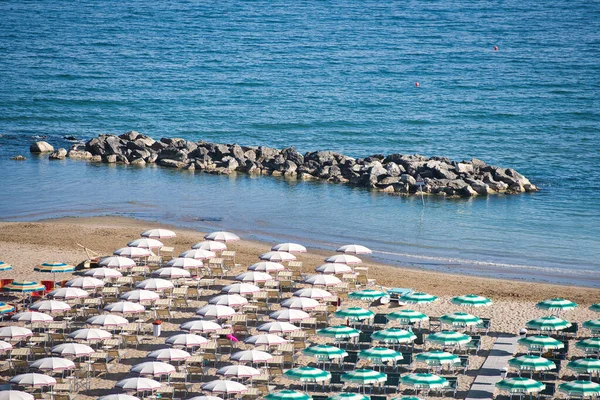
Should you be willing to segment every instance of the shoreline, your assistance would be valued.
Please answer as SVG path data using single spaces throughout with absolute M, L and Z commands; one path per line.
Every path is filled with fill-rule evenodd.
M 76 243 L 80 243 L 102 254 L 111 254 L 113 250 L 124 245 L 133 238 L 138 237 L 141 230 L 156 226 L 170 227 L 176 231 L 179 237 L 165 243 L 175 247 L 175 255 L 189 248 L 196 241 L 201 241 L 203 233 L 188 228 L 138 219 L 115 216 L 102 216 L 98 217 L 75 217 L 47 219 L 34 222 L 0 222 L 0 256 L 4 262 L 13 263 L 15 270 L 4 274 L 19 273 L 22 268 L 30 272 L 33 266 L 44 261 L 60 261 L 78 263 L 86 258 L 85 253 Z M 536 302 L 552 297 L 567 297 L 584 306 L 595 302 L 600 296 L 600 289 L 582 286 L 529 282 L 505 279 L 474 276 L 449 272 L 439 272 L 407 266 L 398 266 L 381 263 L 372 257 L 362 257 L 365 264 L 370 267 L 369 277 L 376 279 L 378 285 L 389 287 L 408 287 L 440 296 L 453 296 L 468 293 L 474 293 L 488 296 L 495 300 L 515 300 Z M 257 261 L 258 254 L 268 251 L 273 243 L 249 240 L 244 240 L 242 235 L 242 240 L 228 245 L 238 253 L 239 262 L 245 266 Z M 308 252 L 300 255 L 299 259 L 304 262 L 305 272 L 313 271 L 315 267 L 323 263 L 324 257 L 335 253 L 335 249 L 316 249 L 308 246 Z M 52 260 L 48 257 L 57 257 L 62 259 Z M 21 257 L 25 252 L 29 257 Z

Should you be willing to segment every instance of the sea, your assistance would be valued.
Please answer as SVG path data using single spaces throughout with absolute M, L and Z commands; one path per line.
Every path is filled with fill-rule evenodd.
M 118 215 L 203 230 L 231 230 L 246 239 L 273 242 L 296 241 L 313 248 L 332 250 L 343 244 L 358 243 L 371 247 L 374 261 L 460 274 L 600 287 L 600 2 L 592 0 L 536 2 L 516 1 L 308 0 L 286 1 L 39 1 L 1 0 L 0 13 L 0 221 L 28 221 L 69 216 Z M 221 176 L 151 167 L 108 166 L 70 160 L 54 161 L 28 153 L 29 144 L 39 139 L 64 148 L 103 133 L 120 134 L 132 129 L 156 138 L 167 137 L 282 148 L 294 145 L 298 151 L 331 150 L 355 157 L 394 153 L 447 156 L 457 160 L 481 159 L 490 164 L 517 169 L 541 189 L 537 193 L 457 199 L 393 196 L 348 186 L 261 176 Z M 26 162 L 8 159 L 18 153 L 27 156 Z

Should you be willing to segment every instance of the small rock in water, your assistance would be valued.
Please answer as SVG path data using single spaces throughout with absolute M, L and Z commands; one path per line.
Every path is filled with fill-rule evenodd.
M 67 155 L 67 150 L 63 148 L 61 148 L 55 151 L 50 154 L 49 159 L 60 160 L 65 159 Z
M 64 139 L 70 141 L 78 141 L 80 140 L 76 137 L 71 135 L 70 135 L 63 136 Z
M 17 155 L 10 158 L 12 160 L 22 161 L 26 160 L 26 157 L 25 157 L 21 155 Z

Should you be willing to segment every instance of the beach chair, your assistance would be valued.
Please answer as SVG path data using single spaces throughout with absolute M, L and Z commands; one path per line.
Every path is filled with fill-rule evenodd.
M 401 353 L 403 357 L 402 359 L 397 361 L 396 364 L 397 367 L 402 367 L 408 370 L 412 369 L 413 355 L 412 353 L 404 352 Z
M 231 264 L 232 267 L 238 266 L 236 264 L 236 253 L 235 251 L 225 250 L 226 251 L 222 251 L 220 255 L 224 263 L 226 261 Z
M 342 373 L 343 372 L 335 371 L 331 371 L 331 378 L 329 383 L 331 391 L 332 390 L 337 390 L 334 388 L 339 387 L 339 388 L 343 387 L 344 383 L 341 379 Z
M 481 340 L 480 336 L 476 335 L 473 335 L 471 341 L 465 344 L 464 344 L 463 348 L 466 353 L 473 352 L 473 354 L 477 354 L 479 352 L 481 344 Z
M 376 314 L 374 317 L 373 324 L 376 325 L 385 325 L 388 323 L 388 319 L 386 314 Z
M 572 322 L 571 326 L 561 331 L 561 335 L 564 337 L 567 336 L 572 337 L 576 337 L 577 335 L 579 326 L 577 322 Z
M 458 389 L 458 378 L 454 376 L 444 376 L 444 378 L 448 381 L 448 385 L 445 387 L 441 389 L 444 396 L 448 393 L 452 393 L 452 398 L 456 397 L 456 393 Z
M 173 259 L 174 249 L 175 248 L 171 247 L 164 246 L 160 249 L 159 253 L 162 259 L 162 262 L 167 262 Z
M 476 328 L 479 332 L 483 332 L 487 335 L 488 334 L 491 327 L 491 319 L 489 318 L 481 318 L 481 324 L 480 322 L 477 326 L 476 324 Z
M 358 351 L 347 351 L 348 355 L 349 356 L 344 357 L 343 362 L 343 367 L 349 366 L 351 368 L 349 369 L 354 369 L 356 364 L 358 361 Z
M 396 373 L 389 373 L 391 374 L 387 374 L 387 379 L 384 385 L 384 390 L 386 394 L 388 388 L 393 389 L 394 392 L 398 391 L 398 388 L 400 384 L 400 374 Z M 373 398 L 372 396 L 371 399 Z
M 467 371 L 469 366 L 469 356 L 467 355 L 459 355 L 460 360 L 460 364 L 457 366 L 456 367 L 457 371 L 461 372 L 465 375 Z
M 538 393 L 538 398 L 546 399 L 545 398 L 553 399 L 555 398 L 556 390 L 556 383 L 554 382 L 541 382 L 546 385 L 545 389 Z

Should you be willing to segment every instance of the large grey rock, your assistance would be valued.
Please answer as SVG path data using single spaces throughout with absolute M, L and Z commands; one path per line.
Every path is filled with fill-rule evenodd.
M 237 144 L 233 144 L 235 145 L 230 146 L 230 153 L 237 159 L 241 159 L 245 158 L 243 149 Z
M 146 163 L 143 158 L 139 158 L 131 161 L 130 164 L 136 166 L 145 166 L 146 164 Z
M 182 169 L 187 167 L 188 163 L 186 162 L 181 161 L 172 159 L 158 159 L 157 164 L 162 166 L 164 167 Z
M 178 161 L 184 161 L 188 159 L 188 154 L 186 150 L 170 146 L 166 148 L 159 151 L 157 155 L 157 161 L 164 159 L 168 159 Z
M 257 160 L 262 161 L 268 159 L 274 158 L 277 155 L 279 155 L 279 151 L 276 149 L 263 146 L 259 146 L 256 152 L 256 156 Z
M 39 141 L 30 145 L 30 152 L 33 153 L 44 153 L 53 152 L 54 150 L 53 146 L 48 143 L 44 141 Z
M 67 150 L 63 148 L 59 148 L 59 149 L 54 151 L 49 155 L 49 159 L 57 160 L 61 160 L 66 158 L 67 154 Z
M 320 166 L 330 166 L 337 162 L 336 160 L 335 153 L 330 151 L 317 151 L 313 152 L 306 153 L 304 157 L 305 161 L 312 161 L 316 162 Z
M 294 147 L 289 147 L 291 148 L 286 148 L 281 151 L 281 155 L 283 156 L 285 160 L 288 160 L 294 163 L 296 166 L 301 165 L 304 163 L 304 156 L 298 152 L 296 151 Z
M 68 151 L 67 156 L 72 159 L 76 159 L 87 160 L 91 159 L 94 156 L 89 151 L 77 150 L 73 149 Z
M 388 162 L 385 166 L 386 171 L 389 176 L 398 177 L 404 172 L 405 172 L 404 168 L 400 166 L 394 162 Z

